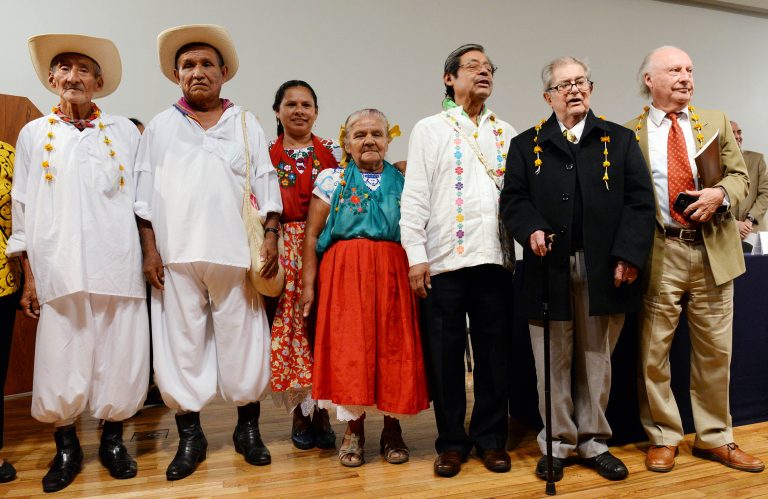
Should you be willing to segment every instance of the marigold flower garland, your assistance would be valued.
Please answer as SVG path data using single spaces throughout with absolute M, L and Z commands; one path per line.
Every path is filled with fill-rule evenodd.
M 690 118 L 693 123 L 693 128 L 697 131 L 696 138 L 700 146 L 704 144 L 704 136 L 701 131 L 703 127 L 700 122 L 700 118 L 695 111 L 695 107 L 689 104 L 686 109 L 691 113 Z M 638 122 L 635 128 L 635 137 L 638 142 L 640 141 L 640 135 L 639 135 L 643 122 L 649 111 L 649 106 L 644 106 L 643 111 L 637 118 Z
M 545 122 L 546 124 L 546 119 L 542 119 L 538 124 L 534 126 L 535 131 L 535 135 L 533 139 L 534 145 L 533 151 L 536 156 L 534 163 L 536 169 L 534 173 L 537 175 L 540 173 L 543 162 L 540 157 L 540 155 L 543 151 L 538 142 L 540 130 Z M 604 158 L 602 162 L 602 167 L 604 168 L 604 172 L 602 179 L 605 183 L 606 189 L 609 190 L 609 178 L 608 169 L 611 164 L 608 157 L 608 143 L 610 143 L 610 137 L 606 131 L 600 139 L 603 144 L 603 153 Z M 597 117 L 602 120 L 606 120 L 604 116 L 601 115 Z
M 45 155 L 44 159 L 41 164 L 44 172 L 44 178 L 49 183 L 54 180 L 54 176 L 51 172 L 51 154 L 54 150 L 53 141 L 55 135 L 52 128 L 57 124 L 58 120 L 53 117 L 49 117 L 48 121 L 49 125 L 47 136 L 48 142 L 44 145 Z M 123 173 L 125 169 L 123 165 L 117 160 L 116 151 L 111 147 L 112 142 L 106 134 L 106 127 L 100 119 L 98 125 L 100 131 L 105 135 L 103 141 L 109 150 L 108 153 L 113 165 L 117 165 L 117 168 L 120 172 L 119 185 L 121 189 L 125 186 L 125 181 Z M 55 114 L 60 112 L 59 106 L 54 106 L 51 111 Z M 101 112 L 97 110 L 95 114 L 97 118 L 100 118 Z

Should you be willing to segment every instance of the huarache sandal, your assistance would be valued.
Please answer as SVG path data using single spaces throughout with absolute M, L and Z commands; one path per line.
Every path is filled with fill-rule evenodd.
M 388 463 L 393 464 L 401 464 L 407 462 L 409 459 L 409 449 L 403 440 L 401 432 L 396 430 L 383 430 L 381 435 L 380 446 L 380 451 Z
M 339 460 L 341 464 L 347 467 L 356 467 L 361 466 L 364 462 L 364 444 L 365 440 L 364 436 L 352 433 L 353 434 L 345 434 L 343 440 L 342 444 L 339 450 Z

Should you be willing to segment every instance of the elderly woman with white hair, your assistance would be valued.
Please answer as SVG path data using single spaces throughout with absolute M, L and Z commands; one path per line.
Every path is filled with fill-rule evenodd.
M 388 463 L 397 464 L 408 461 L 409 451 L 403 440 L 399 420 L 403 416 L 416 414 L 429 406 L 418 319 L 418 301 L 409 286 L 407 257 L 400 243 L 400 199 L 404 182 L 403 175 L 384 159 L 391 139 L 387 117 L 376 109 L 364 109 L 350 115 L 342 129 L 342 140 L 345 156 L 352 155 L 346 167 L 324 170 L 318 175 L 309 212 L 303 256 L 303 278 L 302 303 L 304 316 L 308 318 L 313 302 L 317 302 L 313 396 L 321 407 L 336 407 L 337 419 L 349 422 L 339 454 L 341 464 L 352 467 L 364 464 L 364 421 L 366 413 L 377 412 L 384 414 L 384 427 L 381 435 L 380 449 Z

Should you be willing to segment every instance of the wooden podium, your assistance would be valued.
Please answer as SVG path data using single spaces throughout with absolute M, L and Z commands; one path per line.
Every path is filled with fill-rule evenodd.
M 17 311 L 13 334 L 11 356 L 5 388 L 5 395 L 23 393 L 31 391 L 33 375 L 34 355 L 37 321 L 24 316 L 21 311 Z M 15 146 L 20 131 L 26 123 L 42 116 L 41 112 L 25 97 L 0 94 L 0 140 Z

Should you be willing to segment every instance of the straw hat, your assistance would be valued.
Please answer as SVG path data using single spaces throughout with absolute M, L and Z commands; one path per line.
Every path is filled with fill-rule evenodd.
M 94 60 L 100 67 L 104 84 L 101 90 L 93 93 L 95 98 L 104 97 L 110 94 L 116 90 L 121 80 L 122 68 L 120 56 L 116 46 L 112 41 L 107 39 L 75 34 L 42 34 L 29 37 L 28 44 L 31 58 L 38 77 L 45 88 L 54 93 L 59 93 L 51 87 L 48 80 L 51 62 L 57 55 L 65 53 L 76 53 L 84 55 Z
M 238 57 L 231 37 L 228 31 L 221 26 L 209 24 L 201 24 L 197 25 L 183 25 L 167 29 L 158 35 L 158 51 L 161 70 L 164 75 L 176 85 L 177 81 L 174 75 L 176 63 L 175 57 L 179 49 L 188 44 L 197 43 L 209 45 L 217 49 L 223 58 L 224 64 L 228 66 L 228 72 L 225 81 L 229 80 L 236 74 L 238 67 Z

